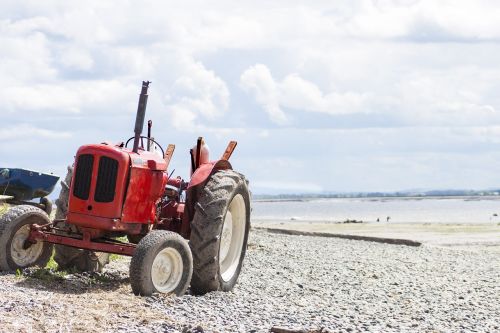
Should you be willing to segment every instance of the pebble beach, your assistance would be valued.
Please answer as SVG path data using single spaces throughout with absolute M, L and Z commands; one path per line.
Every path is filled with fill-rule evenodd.
M 273 327 L 306 332 L 349 332 L 354 331 L 381 332 L 492 332 L 500 330 L 500 261 L 498 254 L 486 249 L 448 248 L 425 246 L 416 247 L 332 238 L 276 234 L 261 230 L 251 230 L 247 255 L 238 285 L 230 293 L 216 292 L 201 296 L 186 295 L 178 298 L 168 296 L 136 297 L 132 294 L 128 279 L 128 258 L 115 259 L 102 273 L 93 276 L 70 274 L 61 278 L 40 279 L 29 274 L 0 273 L 0 331 L 41 332 L 99 331 L 106 332 L 269 332 Z

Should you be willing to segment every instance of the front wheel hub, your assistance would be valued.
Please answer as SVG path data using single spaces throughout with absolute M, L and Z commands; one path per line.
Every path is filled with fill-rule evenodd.
M 183 265 L 181 255 L 173 248 L 165 248 L 157 254 L 153 262 L 151 274 L 152 276 L 152 281 L 157 291 L 164 293 L 172 293 L 178 285 L 181 279 L 183 270 Z
M 30 233 L 31 229 L 29 225 L 25 225 L 19 228 L 13 237 L 11 243 L 11 253 L 12 259 L 16 265 L 21 266 L 28 266 L 34 263 L 40 256 L 43 250 L 43 242 L 37 242 L 33 243 L 28 240 Z

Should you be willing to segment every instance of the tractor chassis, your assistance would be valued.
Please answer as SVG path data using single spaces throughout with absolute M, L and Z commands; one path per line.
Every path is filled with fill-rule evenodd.
M 91 231 L 83 231 L 82 234 L 76 233 L 69 235 L 58 234 L 57 231 L 66 231 L 66 230 L 55 227 L 55 223 L 65 220 L 56 220 L 52 223 L 43 225 L 32 224 L 31 231 L 29 236 L 26 240 L 26 247 L 28 247 L 32 244 L 40 241 L 68 246 L 76 248 L 102 252 L 112 253 L 121 255 L 132 256 L 136 248 L 136 244 L 121 242 L 113 239 L 101 238 L 97 240 L 91 240 Z

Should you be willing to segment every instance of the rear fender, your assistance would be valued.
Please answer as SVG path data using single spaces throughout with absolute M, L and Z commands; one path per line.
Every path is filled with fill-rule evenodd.
M 212 173 L 219 170 L 223 170 L 232 169 L 232 167 L 229 161 L 223 159 L 211 162 L 203 164 L 197 168 L 195 172 L 194 172 L 188 185 L 188 189 L 199 185 L 207 181 Z
M 220 160 L 203 164 L 194 172 L 190 181 L 186 193 L 186 199 L 183 217 L 182 216 L 181 235 L 188 240 L 190 236 L 190 222 L 194 215 L 194 206 L 197 201 L 197 199 L 201 185 L 205 184 L 206 182 L 213 173 L 219 170 L 233 169 L 229 161 L 222 159 Z

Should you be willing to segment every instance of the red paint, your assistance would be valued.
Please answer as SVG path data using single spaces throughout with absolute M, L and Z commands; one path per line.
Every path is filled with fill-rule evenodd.
M 182 217 L 184 210 L 184 203 L 180 203 L 174 200 L 169 200 L 166 204 L 162 205 L 158 222 L 155 227 L 155 229 L 166 230 L 178 233 L 180 232 L 182 221 Z
M 143 223 L 150 224 L 155 222 L 155 219 L 151 217 L 151 214 L 155 209 L 157 201 L 162 195 L 164 188 L 164 181 L 163 172 L 159 171 L 153 171 L 146 168 L 142 168 L 132 167 L 130 181 L 121 218 L 124 223 Z
M 133 153 L 130 149 L 103 144 L 82 146 L 78 151 L 75 161 L 75 171 L 78 167 L 77 162 L 80 155 L 89 154 L 94 156 L 91 185 L 88 200 L 83 200 L 73 196 L 73 185 L 70 189 L 69 208 L 67 219 L 69 223 L 82 227 L 86 227 L 112 231 L 127 231 L 135 233 L 136 227 L 129 227 L 125 224 L 152 224 L 156 222 L 156 205 L 163 193 L 167 180 L 166 169 L 167 165 L 164 159 L 157 154 L 141 150 L 137 153 Z M 99 160 L 102 156 L 109 157 L 118 161 L 118 171 L 116 183 L 114 201 L 105 203 L 101 203 L 94 200 L 95 188 L 98 174 Z
M 184 212 L 184 207 L 185 207 L 184 203 L 180 203 L 173 200 L 169 201 L 167 205 L 162 208 L 161 213 L 161 218 L 170 219 L 177 219 L 180 221 Z
M 102 242 L 92 241 L 89 237 L 85 237 L 82 239 L 78 239 L 67 236 L 59 235 L 47 230 L 42 230 L 38 225 L 33 225 L 30 233 L 29 240 L 33 242 L 42 241 L 50 243 L 66 245 L 77 248 L 86 249 L 95 251 L 112 253 L 131 256 L 133 255 L 136 247 L 134 244 L 129 243 L 107 242 Z
M 129 233 L 134 234 L 140 233 L 142 224 L 140 223 L 123 223 L 120 218 L 114 219 L 90 215 L 86 214 L 81 214 L 69 212 L 67 216 L 67 221 L 72 224 L 84 228 L 94 228 L 100 230 L 104 230 L 116 232 L 120 231 Z
M 172 186 L 176 188 L 180 188 L 182 185 L 183 181 L 180 176 L 175 178 L 169 178 L 167 182 L 167 186 L 168 185 Z
M 167 165 L 164 159 L 158 155 L 154 153 L 139 150 L 139 153 L 130 152 L 131 166 L 130 179 L 121 219 L 123 223 L 135 223 L 152 224 L 156 222 L 156 206 L 164 191 L 167 180 L 166 169 Z
M 73 196 L 73 188 L 74 180 L 72 184 L 70 191 L 69 206 L 69 213 L 85 214 L 91 216 L 97 216 L 107 218 L 120 218 L 121 216 L 123 197 L 126 190 L 128 179 L 128 173 L 130 161 L 129 153 L 118 147 L 102 144 L 97 144 L 93 145 L 87 145 L 80 147 L 77 153 L 75 161 L 75 172 L 78 167 L 77 163 L 80 155 L 89 154 L 94 156 L 92 178 L 88 200 L 83 200 Z M 118 174 L 116 182 L 114 201 L 110 203 L 100 203 L 94 201 L 95 188 L 100 156 L 106 156 L 114 159 L 118 161 Z
M 219 160 L 203 164 L 197 168 L 193 174 L 189 183 L 188 188 L 190 188 L 199 185 L 207 180 L 210 175 L 211 175 L 213 171 L 217 170 L 232 169 L 230 162 L 226 160 Z
M 88 200 L 82 200 L 73 195 L 74 178 L 70 188 L 69 207 L 66 222 L 78 226 L 78 233 L 67 236 L 56 234 L 53 225 L 40 226 L 34 225 L 30 234 L 29 241 L 43 241 L 96 251 L 129 255 L 133 255 L 135 248 L 133 244 L 102 240 L 106 237 L 114 237 L 118 235 L 138 235 L 153 229 L 162 229 L 174 231 L 189 239 L 190 233 L 190 223 L 197 198 L 198 186 L 203 185 L 214 171 L 233 168 L 230 163 L 223 159 L 202 164 L 195 170 L 187 187 L 185 182 L 180 177 L 168 179 L 167 167 L 169 159 L 141 149 L 136 153 L 119 145 L 103 144 L 81 146 L 77 153 L 75 163 L 81 155 L 88 154 L 94 156 Z M 94 197 L 99 168 L 100 157 L 110 157 L 118 162 L 117 176 L 113 201 L 109 202 L 95 202 Z M 185 192 L 188 199 L 186 203 L 179 201 L 179 196 L 172 192 L 167 195 L 164 188 L 167 184 Z M 161 201 L 161 207 L 158 217 L 156 211 Z M 79 165 L 75 165 L 74 177 Z
M 41 241 L 95 251 L 114 253 L 133 256 L 136 246 L 132 244 L 119 242 L 112 239 L 118 236 L 129 235 L 143 235 L 153 229 L 164 229 L 174 231 L 189 239 L 190 233 L 190 223 L 199 194 L 204 184 L 215 171 L 233 168 L 227 160 L 236 146 L 236 142 L 230 142 L 221 160 L 209 162 L 208 148 L 204 143 L 203 138 L 198 138 L 195 154 L 197 162 L 192 165 L 194 171 L 188 185 L 180 178 L 168 179 L 167 168 L 175 148 L 175 145 L 169 145 L 163 157 L 154 152 L 148 152 L 138 146 L 140 136 L 144 119 L 149 81 L 143 81 L 136 121 L 134 141 L 134 151 L 124 147 L 123 143 L 116 145 L 108 143 L 85 145 L 78 149 L 75 162 L 75 170 L 69 191 L 69 202 L 68 213 L 65 221 L 78 228 L 55 227 L 61 220 L 42 226 L 32 225 L 29 237 L 30 242 Z M 90 184 L 83 184 L 77 191 L 81 197 L 89 196 L 84 200 L 73 195 L 77 172 L 87 181 L 90 176 Z M 93 156 L 92 166 L 88 166 L 89 170 L 79 169 L 78 161 L 83 154 Z M 100 189 L 97 196 L 102 202 L 95 201 L 97 181 L 99 180 Z M 148 136 L 146 140 L 150 139 L 151 122 L 148 122 Z M 169 188 L 167 193 L 165 189 L 167 184 L 177 189 Z M 102 179 L 98 179 L 100 163 Z M 187 202 L 181 202 L 180 197 L 185 197 Z M 116 171 L 116 181 L 112 178 Z

